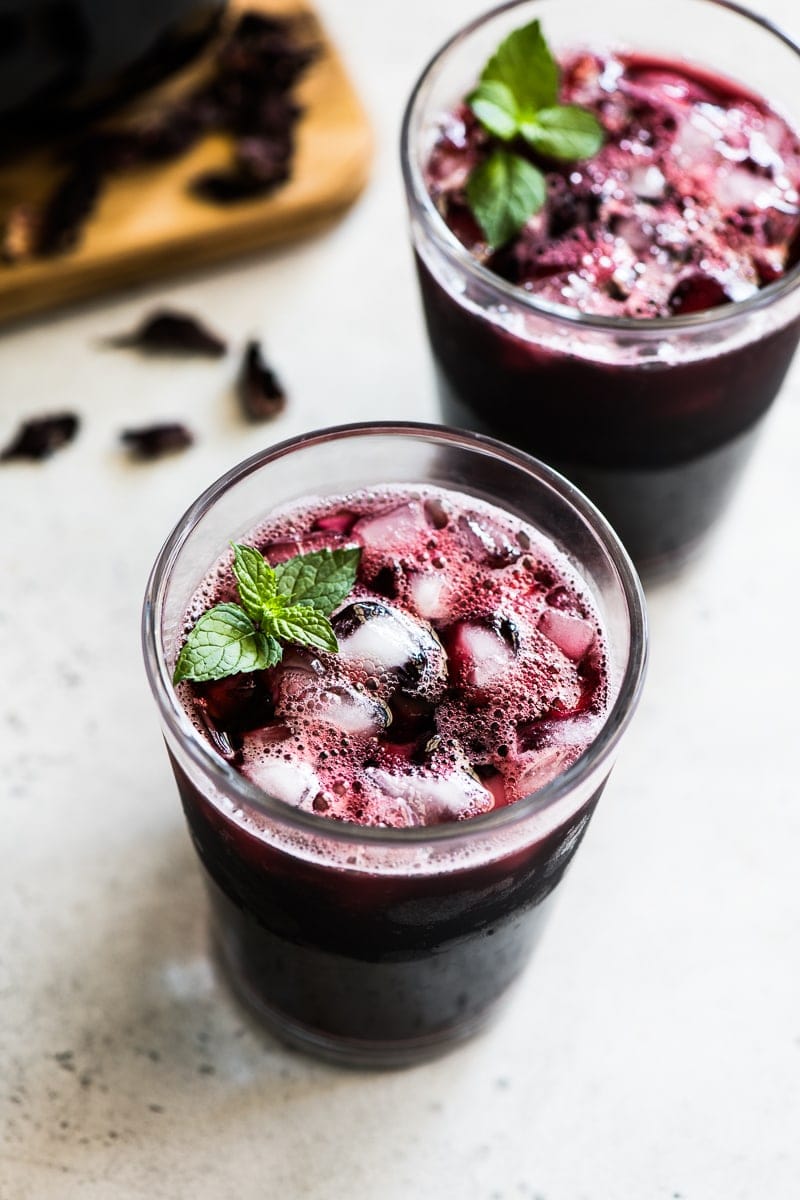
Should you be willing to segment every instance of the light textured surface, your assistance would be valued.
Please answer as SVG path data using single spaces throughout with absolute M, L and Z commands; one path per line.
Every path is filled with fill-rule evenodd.
M 430 373 L 407 244 L 395 148 L 402 101 L 428 51 L 467 14 L 458 0 L 409 1 L 389 39 L 384 5 L 329 0 L 322 8 L 374 116 L 380 143 L 374 183 L 359 206 L 332 232 L 296 248 L 19 328 L 0 341 L 0 442 L 23 414 L 75 406 L 85 420 L 77 443 L 47 464 L 0 470 L 3 554 L 0 578 L 0 749 L 3 786 L 0 963 L 0 1197 L 4 1200 L 251 1200 L 373 1200 L 794 1200 L 800 1193 L 800 816 L 796 778 L 800 361 L 770 417 L 749 474 L 711 549 L 682 579 L 651 593 L 652 662 L 645 700 L 534 963 L 505 1018 L 489 1034 L 435 1064 L 396 1074 L 346 1073 L 288 1053 L 251 1025 L 214 977 L 205 952 L 203 896 L 140 664 L 137 616 L 147 571 L 173 520 L 210 480 L 265 442 L 343 419 L 436 417 Z M 97 348 L 100 338 L 129 326 L 155 299 L 193 307 L 240 342 L 260 333 L 293 395 L 288 412 L 267 430 L 242 428 L 230 390 L 237 354 L 217 363 L 149 361 Z M 185 419 L 200 435 L 196 449 L 167 463 L 131 467 L 114 446 L 119 428 L 166 417 Z M 769 12 L 788 21 L 794 0 L 769 0 Z

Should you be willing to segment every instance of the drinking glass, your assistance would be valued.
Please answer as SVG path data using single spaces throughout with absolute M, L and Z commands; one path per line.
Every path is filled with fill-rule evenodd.
M 464 99 L 493 50 L 508 33 L 537 17 L 555 54 L 579 50 L 640 52 L 672 63 L 690 63 L 729 78 L 763 98 L 796 129 L 800 129 L 800 47 L 770 22 L 727 0 L 675 0 L 661 5 L 619 0 L 588 6 L 584 0 L 515 0 L 491 11 L 457 33 L 429 62 L 411 96 L 404 120 L 401 153 L 414 251 L 444 422 L 494 435 L 543 459 L 568 476 L 600 506 L 646 578 L 672 573 L 694 552 L 723 511 L 753 447 L 763 417 L 780 388 L 800 336 L 800 264 L 744 301 L 692 314 L 644 319 L 590 315 L 540 298 L 490 272 L 455 238 L 428 194 L 424 172 L 443 117 Z
M 341 426 L 292 439 L 244 461 L 213 484 L 181 518 L 159 554 L 148 585 L 142 620 L 146 667 L 191 835 L 209 887 L 213 946 L 237 994 L 283 1039 L 303 1049 L 350 1064 L 394 1067 L 433 1055 L 473 1034 L 487 1021 L 528 960 L 553 894 L 583 836 L 639 697 L 645 662 L 645 617 L 640 584 L 625 551 L 603 517 L 568 481 L 521 452 L 484 437 L 434 426 L 380 424 Z M 277 508 L 309 496 L 320 498 L 386 485 L 435 485 L 490 502 L 540 530 L 576 567 L 597 608 L 607 638 L 609 707 L 596 738 L 572 766 L 532 795 L 480 817 L 428 827 L 396 828 L 364 827 L 293 808 L 260 790 L 214 752 L 185 713 L 171 680 L 190 598 L 221 554 Z

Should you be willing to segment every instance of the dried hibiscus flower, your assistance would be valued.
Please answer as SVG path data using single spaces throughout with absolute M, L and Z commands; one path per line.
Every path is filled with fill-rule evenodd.
M 64 253 L 74 248 L 79 242 L 84 224 L 95 207 L 99 196 L 104 173 L 102 167 L 93 156 L 80 157 L 67 171 L 47 202 L 41 214 L 35 252 L 42 257 Z
M 107 340 L 109 345 L 120 348 L 134 348 L 151 353 L 168 353 L 184 355 L 197 355 L 216 358 L 223 356 L 227 349 L 226 341 L 193 315 L 175 310 L 159 309 L 144 319 L 137 329 L 128 334 L 120 335 Z
M 192 194 L 212 203 L 228 204 L 267 194 L 290 178 L 294 148 L 294 128 L 302 112 L 289 93 L 298 79 L 319 54 L 318 47 L 309 43 L 300 20 L 246 12 L 219 39 L 207 77 L 186 94 L 146 116 L 124 124 L 99 126 L 67 146 L 61 157 L 64 172 L 40 212 L 35 214 L 36 237 L 20 238 L 14 230 L 7 262 L 32 255 L 46 256 L 64 253 L 76 247 L 108 177 L 140 167 L 169 161 L 184 155 L 206 134 L 217 131 L 233 137 L 234 161 L 230 167 L 198 176 L 188 184 Z
M 69 413 L 60 413 L 23 422 L 12 441 L 0 452 L 0 461 L 7 461 L 23 459 L 32 460 L 39 460 L 47 458 L 73 440 L 79 428 L 79 420 L 76 415 Z
M 132 457 L 141 460 L 153 460 L 185 449 L 192 445 L 194 440 L 193 436 L 185 426 L 179 423 L 163 423 L 141 428 L 122 431 L 121 439 L 131 452 Z
M 286 395 L 279 380 L 263 356 L 260 344 L 257 340 L 250 340 L 246 347 L 238 382 L 238 393 L 241 406 L 246 417 L 253 422 L 269 420 L 285 409 Z

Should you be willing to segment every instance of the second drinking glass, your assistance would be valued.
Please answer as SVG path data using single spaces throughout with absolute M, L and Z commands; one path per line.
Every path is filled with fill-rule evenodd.
M 599 315 L 545 299 L 491 270 L 458 239 L 434 203 L 427 176 L 432 150 L 461 104 L 474 86 L 485 63 L 507 34 L 538 18 L 556 56 L 586 50 L 588 57 L 619 51 L 641 61 L 636 103 L 669 102 L 679 94 L 684 63 L 699 83 L 726 95 L 723 77 L 736 81 L 728 96 L 761 97 L 796 130 L 800 127 L 800 51 L 788 37 L 748 11 L 723 0 L 676 0 L 667 6 L 620 0 L 592 6 L 581 0 L 516 0 L 473 22 L 443 47 L 426 68 L 410 100 L 402 134 L 402 161 L 424 309 L 445 422 L 495 435 L 544 459 L 577 483 L 607 515 L 642 572 L 649 576 L 670 571 L 695 549 L 723 509 L 752 447 L 759 424 L 780 387 L 800 336 L 800 267 L 795 265 L 746 299 L 680 315 L 645 317 Z M 745 151 L 723 144 L 724 154 L 742 159 L 742 168 L 724 159 L 726 186 L 742 186 L 749 204 L 770 171 L 763 153 L 769 122 L 749 162 Z M 723 111 L 702 103 L 688 156 L 708 153 L 707 130 Z M 647 232 L 647 197 L 634 203 L 637 228 Z M 566 218 L 580 220 L 581 202 L 558 211 L 559 234 Z M 800 216 L 796 193 L 781 217 Z M 458 165 L 457 131 L 450 156 Z

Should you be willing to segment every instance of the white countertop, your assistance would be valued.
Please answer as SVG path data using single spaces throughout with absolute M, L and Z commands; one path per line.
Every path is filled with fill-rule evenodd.
M 800 808 L 797 783 L 798 696 L 800 357 L 770 417 L 746 480 L 711 548 L 680 580 L 651 592 L 652 658 L 644 702 L 531 968 L 503 1020 L 487 1034 L 438 1062 L 397 1073 L 348 1073 L 286 1051 L 252 1024 L 213 975 L 206 952 L 203 893 L 140 661 L 138 626 L 142 588 L 158 547 L 181 511 L 217 475 L 264 444 L 315 426 L 369 417 L 436 419 L 433 385 L 405 230 L 395 144 L 403 100 L 426 55 L 476 4 L 408 0 L 389 39 L 385 5 L 328 0 L 321 7 L 375 118 L 379 147 L 373 184 L 361 202 L 335 229 L 301 245 L 10 329 L 0 339 L 0 443 L 23 415 L 75 407 L 84 423 L 76 443 L 43 465 L 8 465 L 0 471 L 3 552 L 0 579 L 0 755 L 3 785 L 0 882 L 0 1197 L 4 1200 L 251 1200 L 443 1200 L 793 1200 L 800 1195 Z M 164 300 L 197 311 L 230 335 L 238 350 L 219 362 L 147 361 L 97 345 Z M 237 419 L 231 388 L 242 340 L 258 333 L 292 396 L 287 412 L 269 427 L 247 428 Z M 159 464 L 130 466 L 115 445 L 120 428 L 171 417 L 185 421 L 199 434 L 196 448 Z M 793 0 L 763 0 L 770 14 L 798 26 Z

